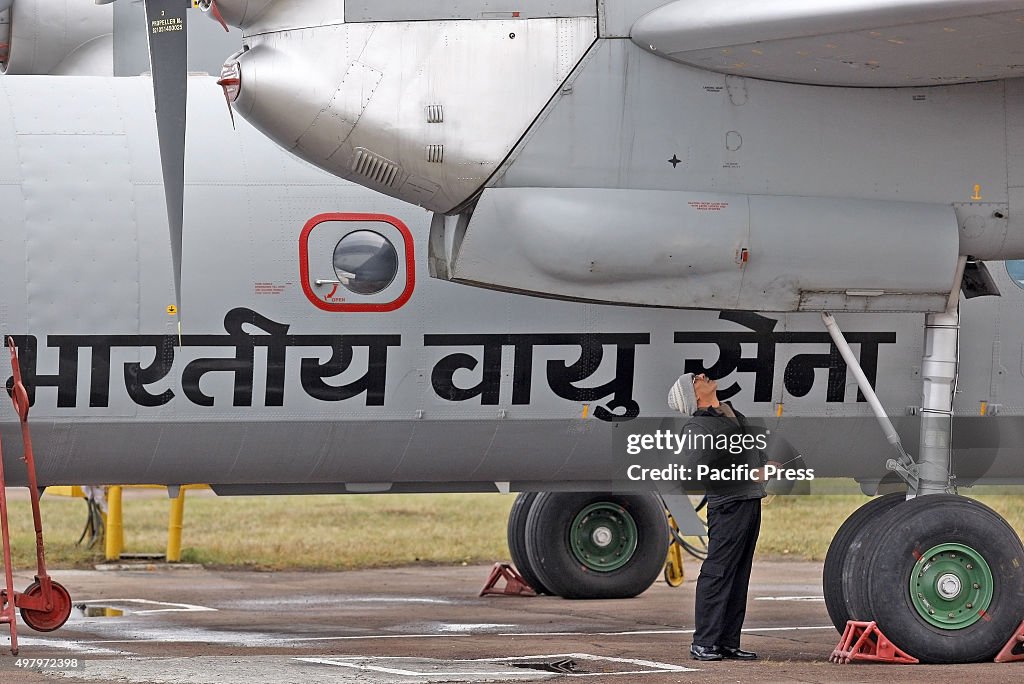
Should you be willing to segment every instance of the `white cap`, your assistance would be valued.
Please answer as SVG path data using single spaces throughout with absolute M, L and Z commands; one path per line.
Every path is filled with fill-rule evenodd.
M 697 403 L 696 396 L 693 385 L 694 374 L 687 373 L 680 376 L 669 391 L 668 398 L 668 407 L 690 417 L 697 408 Z

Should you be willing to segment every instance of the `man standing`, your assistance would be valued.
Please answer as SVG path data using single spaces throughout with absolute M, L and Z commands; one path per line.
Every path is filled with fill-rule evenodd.
M 762 452 L 755 448 L 736 453 L 706 445 L 716 443 L 737 443 L 750 430 L 746 418 L 729 403 L 718 401 L 716 382 L 705 375 L 683 374 L 673 387 L 669 396 L 669 406 L 693 418 L 682 429 L 691 444 L 705 445 L 689 451 L 691 464 L 702 463 L 719 472 L 727 468 L 734 473 L 754 473 L 755 477 L 736 480 L 710 480 L 702 482 L 707 493 L 708 555 L 701 568 L 696 587 L 695 631 L 690 649 L 691 657 L 702 662 L 727 659 L 756 660 L 756 653 L 740 649 L 741 631 L 744 619 L 752 561 L 760 526 L 761 500 L 765 495 L 760 468 L 767 462 Z

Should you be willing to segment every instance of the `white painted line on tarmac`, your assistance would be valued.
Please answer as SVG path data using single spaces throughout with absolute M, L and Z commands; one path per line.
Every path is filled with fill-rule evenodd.
M 631 631 L 602 631 L 494 632 L 488 631 L 470 632 L 392 634 L 373 634 L 329 636 L 283 637 L 266 634 L 248 633 L 237 635 L 240 642 L 249 647 L 254 647 L 328 641 L 353 641 L 411 639 L 453 639 L 485 636 L 506 637 L 544 637 L 557 636 L 580 637 L 602 637 L 669 635 L 682 635 L 693 634 L 695 629 L 685 629 L 635 630 Z M 95 640 L 77 640 L 72 643 L 91 645 L 145 643 L 178 643 L 184 641 L 208 641 L 212 643 L 235 643 L 230 639 L 211 639 L 220 633 L 215 630 L 203 630 L 201 634 L 195 630 L 183 629 L 179 640 L 173 630 L 165 630 L 166 636 L 154 638 L 135 638 Z M 820 626 L 753 627 L 742 629 L 746 633 L 834 630 L 834 625 Z M 68 643 L 55 639 L 54 643 Z
M 467 671 L 463 672 L 455 671 L 433 672 L 425 672 L 380 666 L 354 662 L 345 662 L 337 658 L 313 658 L 305 657 L 292 659 L 297 661 L 343 667 L 365 671 L 370 671 L 403 676 L 420 677 L 448 677 L 457 676 L 464 677 L 471 676 L 475 677 L 480 676 L 506 676 L 510 674 L 508 670 L 496 671 Z M 393 660 L 398 658 L 388 658 Z
M 748 628 L 741 629 L 744 632 L 763 632 L 786 631 L 826 630 L 835 630 L 834 625 L 827 625 L 823 626 L 809 626 L 787 627 L 770 627 Z
M 357 640 L 444 638 L 442 639 L 465 638 L 482 635 L 503 636 L 492 632 L 485 632 L 478 634 L 465 633 L 403 634 L 390 634 L 308 637 L 279 637 L 263 634 L 250 634 L 245 645 L 249 647 L 262 647 L 280 645 L 287 643 L 301 643 L 319 641 Z M 84 640 L 76 643 L 89 644 L 146 643 L 177 643 L 196 640 L 193 635 L 183 635 L 183 639 L 167 638 L 152 638 L 97 640 Z M 223 640 L 216 643 L 235 643 Z
M 65 651 L 91 655 L 131 655 L 131 652 L 109 649 L 83 642 L 33 637 L 26 637 L 19 634 L 18 639 L 19 647 L 34 647 L 57 648 Z M 10 645 L 8 641 L 4 646 Z
M 755 597 L 754 601 L 770 601 L 793 602 L 824 602 L 824 597 L 820 595 L 810 595 L 808 596 L 775 596 Z
M 107 606 L 114 604 L 134 604 L 156 606 L 166 606 L 168 607 L 142 610 L 131 610 L 131 614 L 138 615 L 174 612 L 217 612 L 217 609 L 193 604 L 164 602 L 145 599 L 127 598 L 112 598 L 108 599 L 97 599 L 72 601 L 75 605 L 82 604 L 88 605 L 95 604 Z
M 446 661 L 453 664 L 468 664 L 472 663 L 491 664 L 538 661 L 570 658 L 581 661 L 604 662 L 631 665 L 646 669 L 587 673 L 566 673 L 565 676 L 585 677 L 590 676 L 617 676 L 628 675 L 661 674 L 669 672 L 688 672 L 699 671 L 694 668 L 648 660 L 603 656 L 581 653 L 563 653 L 561 654 L 527 655 L 514 657 L 467 659 L 455 659 Z M 428 672 L 424 671 L 370 664 L 374 662 L 385 661 L 392 662 L 404 660 L 423 662 L 422 658 L 386 656 L 345 656 L 341 657 L 298 657 L 292 659 L 297 661 L 412 677 L 475 676 L 507 676 L 510 670 Z
M 458 634 L 465 633 L 490 632 L 499 629 L 504 629 L 513 628 L 517 625 L 506 623 L 443 623 L 438 626 L 438 630 L 443 633 L 454 633 Z
M 684 629 L 644 630 L 605 632 L 575 632 L 571 631 L 561 632 L 514 632 L 498 634 L 498 636 L 616 636 L 651 635 L 680 635 L 693 634 L 696 629 Z M 834 630 L 834 625 L 826 626 L 765 627 L 743 628 L 743 632 L 804 631 L 809 630 Z

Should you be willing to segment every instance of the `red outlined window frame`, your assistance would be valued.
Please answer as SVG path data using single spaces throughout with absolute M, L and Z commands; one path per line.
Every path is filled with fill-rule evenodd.
M 407 226 L 398 218 L 383 214 L 351 213 L 324 213 L 315 216 L 308 220 L 301 231 L 299 241 L 299 257 L 300 279 L 303 291 L 309 301 L 321 310 L 333 312 L 389 312 L 399 309 L 410 299 L 415 287 L 415 254 L 413 237 Z M 326 222 L 383 222 L 392 225 L 402 236 L 404 243 L 406 282 L 405 287 L 398 297 L 390 302 L 364 303 L 333 303 L 327 302 L 317 296 L 310 283 L 308 238 L 312 231 L 319 225 Z

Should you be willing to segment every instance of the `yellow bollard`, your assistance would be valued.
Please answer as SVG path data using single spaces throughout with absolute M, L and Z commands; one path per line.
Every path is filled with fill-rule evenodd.
M 185 495 L 185 486 L 179 488 L 177 496 L 171 499 L 171 506 L 168 527 L 168 537 L 166 551 L 166 562 L 180 562 L 181 558 L 181 549 Z
M 118 486 L 110 486 L 107 491 L 107 499 L 108 509 L 105 536 L 105 552 L 106 560 L 111 561 L 119 560 L 124 547 L 122 508 L 122 488 Z

